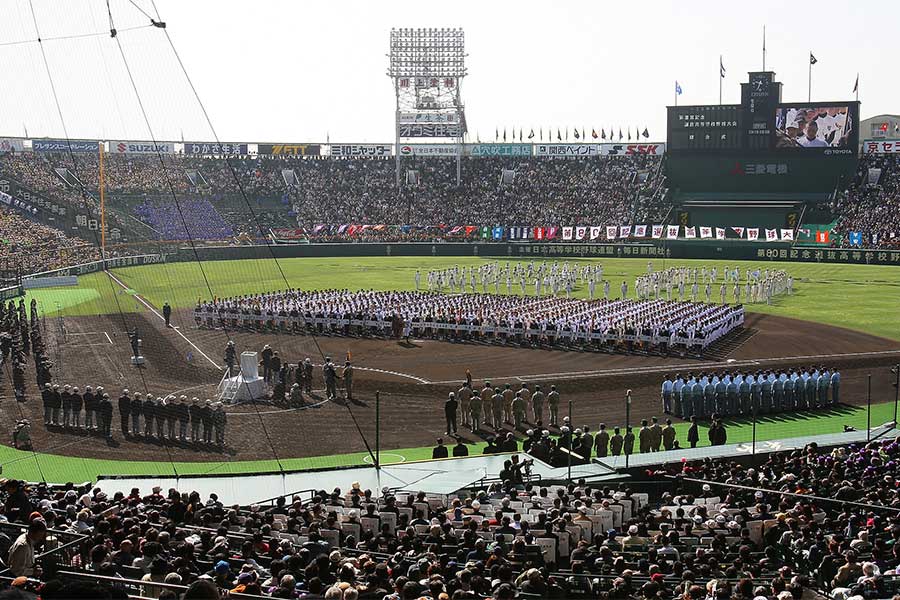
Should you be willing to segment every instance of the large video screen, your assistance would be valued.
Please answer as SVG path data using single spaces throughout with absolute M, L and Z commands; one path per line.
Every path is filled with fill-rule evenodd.
M 775 134 L 774 147 L 780 149 L 827 150 L 843 149 L 854 152 L 858 141 L 856 103 L 829 103 L 827 104 L 802 104 L 780 105 L 776 109 L 774 130 Z

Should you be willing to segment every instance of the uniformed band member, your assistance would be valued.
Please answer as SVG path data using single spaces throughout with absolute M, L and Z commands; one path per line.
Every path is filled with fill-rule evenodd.
M 352 395 L 353 383 L 353 369 L 349 360 L 346 360 L 343 368 L 342 377 L 344 385 L 346 399 L 352 401 L 353 399 Z
M 129 427 L 130 425 L 131 403 L 132 399 L 129 395 L 129 389 L 124 389 L 118 400 L 118 407 L 120 415 L 120 422 L 122 434 L 127 437 L 130 431 Z

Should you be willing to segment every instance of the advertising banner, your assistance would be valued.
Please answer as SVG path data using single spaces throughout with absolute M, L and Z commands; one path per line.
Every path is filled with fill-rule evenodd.
M 388 144 L 330 144 L 330 155 L 333 157 L 350 157 L 354 158 L 361 157 L 386 157 L 392 155 L 392 145 Z
M 87 153 L 99 151 L 99 141 L 79 140 L 42 139 L 32 141 L 32 150 L 35 152 L 68 152 Z
M 151 142 L 125 141 L 109 141 L 109 152 L 112 154 L 155 154 L 159 153 L 166 154 L 174 154 L 174 143 L 168 142 L 159 142 L 155 143 Z
M 455 144 L 405 144 L 398 147 L 400 156 L 455 156 L 458 154 L 459 146 Z
M 538 144 L 534 145 L 534 155 L 539 156 L 581 157 L 599 156 L 600 152 L 600 144 L 567 144 L 561 143 L 559 144 Z
M 661 156 L 665 153 L 666 146 L 665 143 L 646 143 L 624 144 L 604 143 L 599 145 L 599 154 L 603 156 L 630 155 L 641 154 Z
M 184 142 L 183 149 L 184 154 L 193 155 L 244 155 L 248 154 L 248 144 L 233 143 L 221 142 L 223 143 L 209 142 Z
M 491 143 L 485 143 L 483 144 L 469 144 L 464 147 L 465 154 L 471 156 L 532 156 L 532 148 L 531 144 L 513 144 Z
M 399 123 L 404 124 L 423 124 L 452 123 L 459 123 L 458 114 L 454 113 L 428 112 L 401 112 L 399 115 Z
M 420 137 L 429 138 L 433 138 L 458 137 L 462 135 L 462 129 L 458 124 L 444 123 L 429 124 L 419 123 L 401 123 L 398 127 L 398 131 L 399 137 L 406 138 Z
M 274 155 L 299 156 L 315 156 L 321 154 L 321 144 L 257 144 L 257 154 Z
M 872 139 L 863 141 L 862 148 L 864 154 L 885 154 L 900 153 L 900 140 L 870 140 Z M 1 145 L 4 140 L 0 140 Z M 0 151 L 2 151 L 2 147 L 0 147 Z
M 0 138 L 0 153 L 13 152 L 22 152 L 24 148 L 24 140 L 20 139 L 10 138 Z

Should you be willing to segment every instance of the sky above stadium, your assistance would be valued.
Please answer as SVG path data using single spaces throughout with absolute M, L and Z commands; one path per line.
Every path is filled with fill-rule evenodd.
M 118 39 L 108 36 L 109 18 L 105 0 L 33 0 L 34 16 L 28 0 L 6 0 L 0 4 L 1 135 L 58 136 L 64 134 L 49 82 L 52 78 L 69 136 L 111 139 L 210 140 L 214 138 L 167 39 L 167 32 L 208 112 L 220 140 L 239 142 L 393 142 L 394 93 L 386 72 L 389 30 L 393 27 L 464 27 L 469 75 L 461 86 L 471 137 L 493 142 L 495 130 L 564 128 L 649 130 L 651 141 L 665 141 L 666 106 L 675 102 L 675 80 L 682 88 L 679 105 L 718 103 L 720 54 L 724 64 L 723 103 L 737 103 L 748 71 L 761 70 L 763 29 L 766 25 L 767 66 L 784 84 L 784 102 L 806 101 L 810 51 L 818 61 L 813 67 L 812 100 L 850 100 L 858 71 L 862 117 L 900 112 L 895 41 L 876 24 L 900 22 L 900 2 L 863 3 L 871 10 L 855 10 L 845 2 L 820 1 L 797 12 L 778 0 L 739 4 L 712 1 L 492 2 L 462 0 L 452 3 L 369 1 L 320 2 L 292 0 L 109 0 Z M 48 78 L 39 44 L 18 42 L 36 39 L 36 21 L 52 77 Z M 149 119 L 146 123 L 125 66 L 126 61 Z M 146 25 L 157 16 L 168 24 L 166 31 Z

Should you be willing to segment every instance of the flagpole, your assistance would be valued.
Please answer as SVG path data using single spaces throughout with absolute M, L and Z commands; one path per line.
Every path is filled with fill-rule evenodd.
M 763 31 L 763 35 L 762 58 L 762 69 L 764 73 L 766 69 L 765 63 L 766 65 L 766 26 L 764 23 Z
M 855 98 L 856 102 L 858 102 L 858 96 L 859 96 L 858 92 L 859 74 L 857 73 L 856 81 L 854 86 Z
M 722 85 L 723 77 L 722 73 L 723 59 L 722 55 L 720 55 L 720 60 L 719 83 L 719 105 L 722 105 Z
M 812 62 L 812 55 L 810 51 L 810 55 L 808 59 L 809 66 L 808 85 L 808 102 L 811 102 L 811 75 L 813 63 Z

